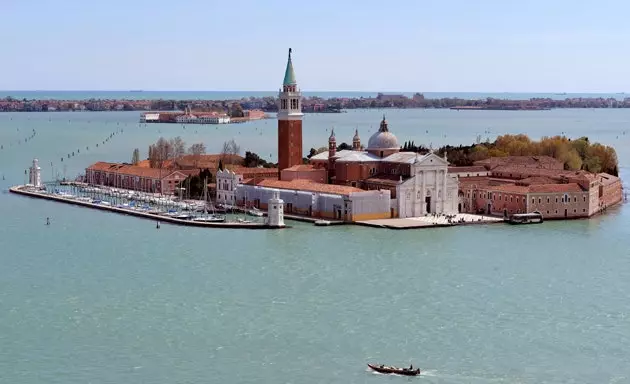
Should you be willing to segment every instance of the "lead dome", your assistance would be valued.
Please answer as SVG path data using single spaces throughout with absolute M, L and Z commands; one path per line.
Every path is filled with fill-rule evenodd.
M 396 149 L 400 148 L 398 141 L 395 135 L 388 131 L 388 123 L 383 115 L 383 119 L 380 124 L 379 130 L 369 138 L 368 145 L 368 150 L 381 150 L 388 149 L 386 150 Z

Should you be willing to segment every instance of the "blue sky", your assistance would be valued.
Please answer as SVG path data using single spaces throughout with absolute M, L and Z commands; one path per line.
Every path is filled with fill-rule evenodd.
M 302 90 L 464 92 L 630 92 L 630 1 L 529 0 L 371 1 L 295 1 L 130 0 L 89 1 L 81 0 L 0 0 L 0 32 L 1 36 L 0 89 L 11 90 L 275 90 L 282 82 L 288 47 L 293 48 L 297 80 Z

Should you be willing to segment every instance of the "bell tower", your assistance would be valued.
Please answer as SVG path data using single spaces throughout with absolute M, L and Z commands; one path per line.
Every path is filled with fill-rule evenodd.
M 278 165 L 279 171 L 302 163 L 303 152 L 302 151 L 302 122 L 303 114 L 301 108 L 301 93 L 298 89 L 291 57 L 292 50 L 289 49 L 288 59 L 282 88 L 279 93 L 279 97 L 280 103 L 277 116 L 278 120 Z

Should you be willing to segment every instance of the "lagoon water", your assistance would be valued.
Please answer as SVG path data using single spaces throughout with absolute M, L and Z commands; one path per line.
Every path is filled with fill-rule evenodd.
M 0 197 L 0 383 L 375 383 L 417 380 L 428 383 L 630 383 L 630 210 L 625 204 L 593 219 L 515 227 L 496 225 L 410 231 L 389 231 L 350 226 L 324 228 L 292 222 L 293 228 L 281 231 L 210 230 L 163 225 L 159 232 L 149 221 L 2 193 Z M 73 178 L 95 160 L 128 161 L 137 146 L 145 155 L 147 146 L 161 136 L 181 136 L 188 144 L 203 140 L 211 153 L 219 150 L 224 140 L 234 138 L 243 148 L 274 159 L 276 150 L 275 120 L 224 126 L 138 125 L 138 112 L 86 113 L 0 113 L 0 158 L 1 190 L 24 181 L 24 171 L 34 156 L 39 158 L 45 180 L 56 174 Z M 438 145 L 472 143 L 478 135 L 492 139 L 499 133 L 526 133 L 534 138 L 564 133 L 616 146 L 623 176 L 630 177 L 630 110 L 477 111 L 421 110 L 386 110 L 390 128 L 401 141 Z M 383 111 L 352 111 L 342 114 L 308 114 L 304 123 L 304 148 L 325 146 L 332 125 L 339 141 L 350 142 L 356 126 L 364 142 L 376 130 Z M 365 363 L 372 361 L 400 365 L 411 363 L 427 371 L 419 378 L 389 377 L 368 372 Z M 102 145 L 112 132 L 123 131 Z M 45 226 L 45 217 L 51 217 L 52 225 Z M 23 142 L 35 130 L 34 139 Z

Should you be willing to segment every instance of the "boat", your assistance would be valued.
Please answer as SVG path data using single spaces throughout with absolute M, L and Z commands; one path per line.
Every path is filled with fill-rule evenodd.
M 331 224 L 331 222 L 327 220 L 318 220 L 314 222 L 315 227 L 316 226 L 327 226 Z
M 420 375 L 421 371 L 419 368 L 415 369 L 405 368 L 399 368 L 390 366 L 371 364 L 367 364 L 369 368 L 377 372 L 385 374 L 395 374 L 407 376 L 415 376 Z
M 511 215 L 507 221 L 511 224 L 539 224 L 543 222 L 543 217 L 541 213 L 536 211 L 531 213 L 515 214 Z
M 219 215 L 208 215 L 210 216 L 205 216 L 193 218 L 192 221 L 199 222 L 225 222 L 225 216 Z
M 247 214 L 248 214 L 252 216 L 258 217 L 262 217 L 263 216 L 263 212 L 256 208 L 253 208 L 249 210 L 248 209 Z

